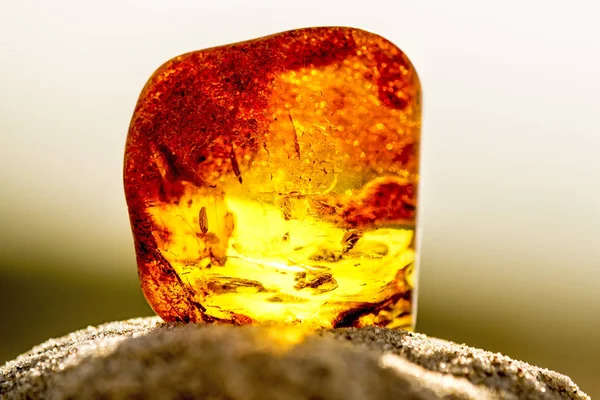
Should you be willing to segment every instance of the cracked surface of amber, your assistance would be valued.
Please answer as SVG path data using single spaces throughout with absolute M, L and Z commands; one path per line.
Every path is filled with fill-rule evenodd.
M 399 48 L 380 36 L 352 28 L 313 28 L 290 31 L 250 41 L 183 54 L 167 62 L 154 73 L 141 93 L 131 123 L 125 151 L 124 181 L 142 288 L 149 303 L 165 321 L 220 322 L 237 324 L 298 323 L 312 327 L 377 326 L 411 328 L 413 321 L 415 278 L 415 223 L 420 125 L 420 84 L 412 64 Z

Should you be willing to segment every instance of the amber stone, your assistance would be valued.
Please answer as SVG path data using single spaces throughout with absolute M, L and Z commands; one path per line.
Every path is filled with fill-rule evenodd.
M 295 30 L 244 42 L 183 54 L 165 63 L 150 78 L 142 92 L 134 112 L 126 144 L 124 179 L 142 289 L 152 308 L 166 321 L 215 322 L 239 324 L 296 323 L 312 327 L 377 326 L 410 328 L 413 323 L 415 280 L 415 224 L 420 124 L 420 84 L 412 64 L 398 47 L 378 35 L 356 29 L 327 27 Z

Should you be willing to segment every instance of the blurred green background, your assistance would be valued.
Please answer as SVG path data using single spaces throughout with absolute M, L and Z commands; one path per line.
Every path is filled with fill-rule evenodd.
M 396 43 L 408 54 L 420 73 L 424 89 L 423 174 L 421 193 L 421 255 L 418 331 L 498 352 L 568 374 L 591 396 L 600 394 L 600 164 L 597 155 L 600 144 L 598 98 L 600 91 L 600 28 L 595 19 L 600 7 L 594 2 L 511 1 L 498 2 L 376 1 L 365 2 L 304 0 L 300 2 L 186 1 L 110 1 L 91 3 L 64 0 L 50 1 L 0 2 L 0 188 L 0 364 L 44 340 L 93 324 L 152 314 L 140 292 L 121 178 L 123 149 L 129 121 L 140 90 L 154 69 L 167 59 L 184 52 L 247 39 L 303 26 L 350 25 L 379 33 Z

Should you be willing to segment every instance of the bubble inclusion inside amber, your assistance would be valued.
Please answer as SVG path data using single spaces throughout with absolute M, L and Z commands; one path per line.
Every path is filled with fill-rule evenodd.
M 313 28 L 283 33 L 249 42 L 192 53 L 175 58 L 159 68 L 144 89 L 133 117 L 126 149 L 125 184 L 143 290 L 151 306 L 166 320 L 244 323 L 295 322 L 317 327 L 374 325 L 405 328 L 412 326 L 414 243 L 420 114 L 420 88 L 416 73 L 402 52 L 383 38 L 366 32 L 347 28 Z

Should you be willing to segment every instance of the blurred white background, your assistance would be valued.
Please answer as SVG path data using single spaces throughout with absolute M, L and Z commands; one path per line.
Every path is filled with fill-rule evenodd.
M 424 95 L 421 207 L 422 243 L 419 322 L 420 331 L 496 351 L 569 374 L 587 393 L 600 395 L 600 343 L 600 121 L 600 3 L 592 1 L 382 1 L 326 1 L 322 0 L 268 1 L 14 1 L 0 1 L 0 293 L 0 362 L 47 338 L 90 323 L 149 313 L 138 290 L 134 252 L 121 180 L 124 144 L 133 108 L 145 81 L 161 63 L 181 53 L 234 42 L 301 27 L 329 25 L 353 26 L 380 34 L 404 49 L 420 73 Z

